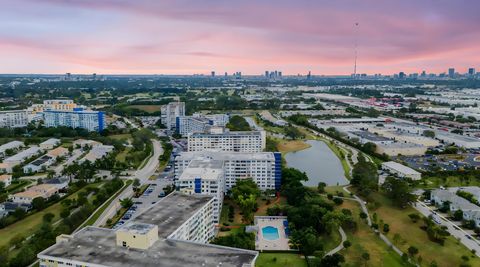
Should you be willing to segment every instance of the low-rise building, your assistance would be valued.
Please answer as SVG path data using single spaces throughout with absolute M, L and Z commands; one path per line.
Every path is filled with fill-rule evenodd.
M 394 142 L 396 143 L 384 144 L 377 144 L 376 151 L 377 153 L 381 154 L 385 154 L 389 156 L 395 156 L 402 155 L 407 156 L 424 155 L 428 148 L 425 146 L 416 144 L 408 143 L 404 143 Z
M 453 191 L 447 190 L 438 189 L 431 191 L 431 201 L 437 206 L 441 206 L 448 201 L 449 205 L 450 212 L 454 212 L 460 209 L 463 213 L 463 220 L 473 220 L 478 228 L 480 225 L 480 207 L 459 196 Z
M 53 185 L 45 184 L 39 184 L 41 185 L 36 185 L 29 188 L 25 191 L 16 193 L 12 195 L 9 196 L 10 201 L 17 203 L 31 204 L 34 198 L 41 197 L 47 199 L 54 195 L 58 193 L 59 190 L 54 186 Z
M 93 163 L 97 160 L 102 158 L 115 149 L 114 148 L 113 146 L 104 145 L 100 145 L 92 148 L 79 162 L 81 163 L 85 161 L 89 161 L 92 163 Z
M 15 151 L 25 146 L 23 142 L 19 141 L 11 141 L 0 146 L 0 157 L 4 157 L 5 156 L 7 151 Z
M 199 266 L 210 267 L 240 267 L 253 266 L 259 252 L 208 244 L 206 243 L 215 236 L 215 224 L 213 220 L 213 197 L 202 195 L 188 195 L 178 192 L 174 192 L 156 203 L 141 213 L 124 226 L 116 230 L 88 226 L 71 236 L 64 235 L 57 238 L 57 243 L 38 254 L 41 267 L 68 266 L 92 266 L 115 267 L 119 266 L 142 267 L 148 266 L 163 267 L 195 267 Z
M 392 161 L 388 161 L 390 162 L 386 162 L 382 163 L 382 169 L 387 171 L 401 178 L 409 178 L 413 180 L 420 180 L 421 178 L 421 173 L 409 167 L 399 163 Z
M 92 140 L 78 139 L 73 142 L 73 146 L 75 147 L 79 146 L 77 147 L 83 148 L 87 146 L 93 148 L 93 147 L 102 145 L 102 143 Z
M 10 157 L 5 159 L 4 162 L 12 165 L 12 167 L 22 163 L 26 160 L 32 157 L 41 153 L 41 149 L 37 146 L 33 146 L 16 154 Z
M 40 148 L 44 150 L 49 150 L 54 148 L 61 144 L 61 139 L 51 138 L 39 144 Z
M 26 173 L 33 173 L 38 172 L 42 170 L 47 171 L 45 170 L 55 162 L 55 158 L 52 157 L 48 155 L 44 155 L 29 163 L 23 167 L 23 172 Z
M 0 175 L 0 183 L 1 181 L 4 185 L 4 187 L 7 187 L 11 185 L 12 181 L 12 175 L 6 174 L 2 175 Z

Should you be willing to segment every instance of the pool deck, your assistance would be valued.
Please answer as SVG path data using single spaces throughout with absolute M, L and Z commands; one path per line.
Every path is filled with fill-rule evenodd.
M 261 251 L 264 250 L 276 250 L 283 251 L 290 250 L 289 241 L 285 234 L 285 228 L 283 224 L 283 220 L 287 220 L 287 217 L 283 216 L 256 216 L 255 219 L 255 224 L 258 228 L 255 245 L 257 250 Z M 269 226 L 274 227 L 278 229 L 279 239 L 275 240 L 266 240 L 263 236 L 262 229 Z

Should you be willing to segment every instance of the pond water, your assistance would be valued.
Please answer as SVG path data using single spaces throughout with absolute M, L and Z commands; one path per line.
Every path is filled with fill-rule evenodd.
M 324 182 L 328 185 L 341 185 L 348 184 L 341 162 L 339 159 L 324 142 L 316 140 L 308 140 L 307 143 L 311 145 L 311 147 L 300 151 L 292 152 L 286 154 L 285 157 L 288 166 L 299 170 L 306 173 L 309 178 L 310 179 L 303 184 L 307 186 L 317 186 L 319 182 Z

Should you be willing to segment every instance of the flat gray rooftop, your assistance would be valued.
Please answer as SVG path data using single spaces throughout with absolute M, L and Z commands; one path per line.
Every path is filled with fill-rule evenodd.
M 197 211 L 213 198 L 212 196 L 202 195 L 187 195 L 175 192 L 164 198 L 141 213 L 137 216 L 131 219 L 133 222 L 158 225 L 159 238 L 166 238 L 185 222 L 189 218 Z
M 132 223 L 141 223 L 158 225 L 159 240 L 154 243 L 149 249 L 145 250 L 116 246 L 116 230 L 93 227 L 86 227 L 64 242 L 58 243 L 39 253 L 42 258 L 51 258 L 56 260 L 67 259 L 81 262 L 88 266 L 94 264 L 101 266 L 124 267 L 192 267 L 202 266 L 207 267 L 241 267 L 245 264 L 251 264 L 258 254 L 254 251 L 170 239 L 166 238 L 199 209 L 212 199 L 212 196 L 200 195 L 187 195 L 174 192 L 135 217 L 131 219 Z
M 143 250 L 116 246 L 116 235 L 114 230 L 94 227 L 87 227 L 79 231 L 71 240 L 52 246 L 40 254 L 60 259 L 67 259 L 91 264 L 96 264 L 104 266 L 121 267 L 138 267 L 142 266 L 147 267 L 196 267 L 200 266 L 211 267 L 240 267 L 253 261 L 257 254 L 256 252 L 225 247 L 199 244 L 189 242 L 170 240 L 159 240 L 152 245 L 148 250 Z

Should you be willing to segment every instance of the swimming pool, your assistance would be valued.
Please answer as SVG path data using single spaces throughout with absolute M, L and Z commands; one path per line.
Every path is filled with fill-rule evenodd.
M 277 228 L 272 226 L 269 226 L 262 228 L 262 234 L 264 239 L 267 240 L 275 240 L 279 239 L 279 233 Z

